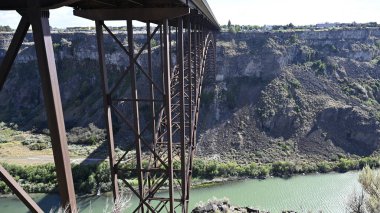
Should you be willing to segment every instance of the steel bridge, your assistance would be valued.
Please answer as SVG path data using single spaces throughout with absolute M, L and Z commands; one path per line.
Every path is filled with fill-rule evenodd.
M 15 59 L 30 26 L 32 26 L 33 35 L 51 138 L 61 203 L 62 207 L 69 206 L 69 212 L 76 212 L 77 207 L 71 169 L 63 114 L 49 22 L 49 10 L 65 6 L 73 7 L 74 15 L 95 21 L 99 61 L 100 78 L 103 95 L 104 109 L 113 196 L 115 201 L 119 199 L 121 188 L 127 188 L 139 199 L 139 204 L 130 212 L 188 212 L 193 158 L 196 145 L 196 135 L 203 78 L 215 76 L 215 40 L 212 32 L 219 30 L 219 26 L 206 0 L 13 0 L 0 2 L 0 10 L 15 10 L 22 16 L 7 52 L 0 66 L 0 92 L 3 87 Z M 128 68 L 115 80 L 110 80 L 106 65 L 104 38 L 103 32 L 111 36 L 128 58 Z M 133 152 L 126 151 L 121 157 L 115 154 L 115 143 L 113 127 L 115 117 L 127 127 L 132 135 Z M 0 177 L 32 212 L 44 212 L 5 169 L 0 164 Z M 127 44 L 125 46 L 104 22 L 110 20 L 126 20 Z M 146 24 L 146 42 L 141 48 L 136 49 L 132 23 L 133 19 Z M 131 173 L 136 174 L 138 181 L 138 187 L 133 187 L 127 176 Z M 151 41 L 153 37 L 159 38 L 159 47 L 153 47 Z M 153 49 L 159 52 L 160 60 L 152 60 Z M 134 168 L 129 168 L 124 165 L 128 160 L 134 162 Z M 142 106 L 149 109 L 141 113 Z M 145 61 L 145 65 L 138 61 Z M 160 67 L 156 71 L 153 67 Z M 141 85 L 140 81 L 147 82 Z M 144 56 L 145 60 L 140 60 Z

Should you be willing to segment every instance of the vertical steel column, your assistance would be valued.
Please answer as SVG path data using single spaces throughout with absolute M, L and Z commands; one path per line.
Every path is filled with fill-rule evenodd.
M 162 86 L 164 93 L 165 91 L 165 81 L 164 74 L 165 70 L 164 65 L 165 67 L 164 62 L 165 58 L 164 57 L 164 49 L 165 51 L 164 42 L 164 37 L 163 33 L 164 33 L 163 31 L 164 25 L 161 25 L 160 30 L 160 48 L 161 56 L 160 54 L 161 58 L 160 57 L 161 61 L 161 65 L 160 69 L 161 67 L 162 77 Z M 163 94 L 163 101 L 165 98 L 165 94 Z
M 186 170 L 186 140 L 185 136 L 186 132 L 185 121 L 186 112 L 185 103 L 185 84 L 184 61 L 184 48 L 183 27 L 183 17 L 178 18 L 178 27 L 177 48 L 178 46 L 177 53 L 177 63 L 179 66 L 180 90 L 180 132 L 181 154 L 181 163 L 182 195 L 181 201 L 183 206 L 182 207 L 182 212 L 186 213 L 185 212 L 187 204 L 187 180 L 188 176 Z
M 216 75 L 216 68 L 217 64 L 216 62 L 217 58 L 216 45 L 215 38 L 214 36 L 212 37 L 213 41 L 212 39 L 213 45 L 213 56 L 214 70 L 213 70 Z
M 152 132 L 153 142 L 153 147 L 155 147 L 157 141 L 156 126 L 156 120 L 155 103 L 154 99 L 155 99 L 154 89 L 154 85 L 152 81 L 150 84 L 150 89 L 151 109 Z M 152 53 L 150 36 L 151 36 L 150 22 L 147 22 L 147 37 L 148 47 L 147 46 L 148 53 L 148 73 L 151 79 L 153 79 L 152 62 Z M 149 188 L 150 190 L 151 186 L 151 182 L 152 181 L 148 180 Z M 150 178 L 150 175 L 152 174 L 149 174 L 148 178 Z
M 1 91 L 4 85 L 8 75 L 11 69 L 11 67 L 15 59 L 25 37 L 29 28 L 30 24 L 26 17 L 23 16 L 21 19 L 19 24 L 13 37 L 10 45 L 7 51 L 5 56 L 2 61 L 0 68 L 0 91 Z
M 170 67 L 173 67 L 172 54 L 172 39 L 173 41 L 172 36 L 171 30 L 172 32 L 172 28 L 169 24 L 168 28 L 169 27 L 168 33 L 169 37 L 169 63 Z
M 136 81 L 136 72 L 134 60 L 134 50 L 133 33 L 133 29 L 132 20 L 127 20 L 128 46 L 130 55 L 129 56 L 129 61 L 131 69 L 130 68 L 131 74 L 131 90 L 133 102 L 132 101 L 133 109 L 134 122 L 135 136 L 136 156 L 137 160 L 137 172 L 139 187 L 140 199 L 140 203 L 143 203 L 144 194 L 144 182 L 142 168 L 142 153 L 141 149 L 140 130 L 139 108 L 138 95 Z M 144 205 L 141 205 L 141 213 L 145 212 L 144 211 Z
M 188 134 L 189 140 L 188 138 L 189 150 L 189 159 L 188 164 L 189 162 L 187 174 L 188 176 L 187 185 L 186 187 L 188 192 L 186 196 L 187 204 L 188 204 L 191 180 L 192 168 L 192 148 L 193 150 L 192 141 L 192 130 L 193 126 L 192 115 L 192 67 L 192 26 L 191 17 L 189 14 L 187 22 L 188 28 L 187 34 L 188 32 L 188 65 L 187 63 L 188 68 L 188 72 L 187 74 L 189 79 L 188 80 L 188 110 L 189 115 L 188 122 L 189 123 Z M 188 205 L 186 207 L 186 212 L 188 212 Z
M 172 157 L 173 153 L 172 135 L 172 131 L 171 100 L 171 82 L 170 75 L 171 71 L 170 62 L 170 48 L 169 35 L 170 31 L 168 22 L 168 18 L 163 20 L 164 26 L 164 33 L 163 37 L 164 43 L 164 68 L 165 90 L 165 107 L 166 119 L 167 137 L 168 167 L 168 171 L 167 171 L 169 183 L 169 192 L 170 202 L 169 200 L 170 206 L 170 213 L 174 213 L 174 199 L 173 168 L 173 161 Z
M 198 52 L 198 73 L 197 71 L 198 76 L 197 76 L 200 80 L 200 72 L 202 71 L 200 71 L 202 60 L 202 44 L 201 31 L 201 27 L 199 19 L 198 21 L 197 38 L 198 44 L 197 42 Z M 197 84 L 198 82 L 197 89 L 200 83 L 198 80 Z
M 18 198 L 28 207 L 31 212 L 36 213 L 43 213 L 43 211 L 37 204 L 29 195 L 28 193 L 24 191 L 21 187 L 5 169 L 0 165 L 0 179 L 3 180 L 12 191 L 14 193 L 15 193 Z
M 75 194 L 70 163 L 65 127 L 59 87 L 55 62 L 49 22 L 49 11 L 42 11 L 39 9 L 31 9 L 29 15 L 30 20 L 33 28 L 33 34 L 41 79 L 45 105 L 47 113 L 48 125 L 49 126 L 53 152 L 57 175 L 59 189 L 61 197 L 61 205 L 64 207 L 68 206 L 71 212 L 76 212 L 77 210 Z
M 192 26 L 191 17 L 189 14 L 187 23 L 188 25 L 188 76 L 189 80 L 188 91 L 189 101 L 188 105 L 189 109 L 189 143 L 191 146 L 192 137 L 191 139 L 192 127 L 192 73 L 191 75 L 192 71 Z
M 196 107 L 194 110 L 193 106 L 196 106 L 197 97 L 198 75 L 198 57 L 199 52 L 198 37 L 198 24 L 195 24 L 194 27 L 194 85 L 193 92 L 194 90 L 194 103 L 192 103 L 192 123 L 193 121 L 192 129 L 193 127 L 191 138 L 192 136 L 192 142 L 194 146 L 195 144 L 195 139 L 194 134 L 196 127 L 197 124 L 195 122 L 195 113 Z
M 176 66 L 177 64 L 178 66 L 178 60 L 179 62 L 178 57 L 179 52 L 178 49 L 178 42 L 179 36 L 178 38 L 179 31 L 178 27 L 179 26 L 175 27 L 175 50 L 177 62 Z M 177 19 L 178 21 L 178 18 Z M 178 23 L 177 24 L 178 26 Z
M 111 174 L 111 180 L 114 202 L 118 198 L 119 194 L 117 173 L 115 168 L 116 158 L 114 140 L 112 123 L 111 108 L 112 103 L 111 96 L 109 89 L 105 58 L 104 41 L 103 30 L 102 26 L 104 21 L 96 21 L 96 32 L 98 49 L 98 53 L 100 69 L 101 84 L 102 88 L 103 100 L 105 121 L 107 132 L 108 149 Z

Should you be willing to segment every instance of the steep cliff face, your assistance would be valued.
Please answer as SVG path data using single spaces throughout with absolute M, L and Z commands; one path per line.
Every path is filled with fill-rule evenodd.
M 207 101 L 203 104 L 201 121 L 202 129 L 199 141 L 198 154 L 223 159 L 235 159 L 241 161 L 269 162 L 274 160 L 332 159 L 342 155 L 355 155 L 366 156 L 378 153 L 380 142 L 379 107 L 380 65 L 379 61 L 380 35 L 379 29 L 363 29 L 359 30 L 315 31 L 276 33 L 222 34 L 218 35 L 218 63 L 217 84 L 215 88 L 206 88 L 204 97 L 213 97 L 213 101 Z
M 58 75 L 66 125 L 69 129 L 78 126 L 86 126 L 91 122 L 103 127 L 102 103 L 103 105 L 100 87 L 100 76 L 96 40 L 95 33 L 64 33 L 52 35 Z M 46 116 L 44 110 L 43 99 L 36 61 L 36 57 L 32 35 L 28 34 L 17 57 L 13 68 L 3 90 L 0 94 L 0 120 L 10 123 L 16 123 L 21 127 L 25 129 L 41 129 L 46 128 Z M 110 82 L 114 82 L 127 68 L 128 61 L 128 57 L 114 41 L 110 36 L 105 36 L 106 55 L 107 67 Z M 0 49 L 0 59 L 3 57 L 12 37 L 11 34 L 2 34 L 0 37 L 1 44 Z M 145 41 L 144 35 L 135 35 L 136 46 L 140 48 Z M 116 36 L 126 45 L 126 34 L 120 33 Z M 154 51 L 157 47 L 153 47 L 153 58 L 158 61 L 158 51 Z M 145 64 L 146 58 L 142 57 L 139 61 L 140 64 Z M 125 88 L 131 83 L 125 78 Z
M 202 94 L 199 136 L 198 155 L 228 160 L 233 159 L 243 162 L 269 162 L 277 160 L 334 159 L 342 155 L 358 155 L 365 156 L 377 154 L 380 147 L 380 29 L 372 29 L 262 33 L 246 33 L 236 34 L 222 33 L 217 35 L 217 64 L 216 83 L 205 87 Z M 66 122 L 69 128 L 95 122 L 98 126 L 102 126 L 102 104 L 99 80 L 95 36 L 91 34 L 72 33 L 74 34 L 54 34 L 53 38 Z M 43 102 L 39 84 L 33 44 L 29 34 L 4 89 L 0 94 L 0 121 L 20 123 L 25 129 L 45 127 L 45 116 L 43 112 Z M 107 60 L 111 78 L 116 78 L 126 67 L 127 58 L 110 38 L 106 36 Z M 0 59 L 9 44 L 10 34 L 1 34 L 0 39 Z M 137 46 L 141 46 L 145 37 L 138 37 Z M 125 39 L 125 34 L 117 34 L 121 41 Z M 157 61 L 160 57 L 156 51 L 153 55 Z

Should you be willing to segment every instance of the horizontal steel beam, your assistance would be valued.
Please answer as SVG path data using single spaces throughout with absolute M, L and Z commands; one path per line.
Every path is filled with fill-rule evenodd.
M 146 22 L 147 21 L 160 21 L 164 19 L 171 19 L 183 16 L 190 14 L 190 8 L 178 7 L 180 8 L 140 8 L 106 9 L 94 9 L 78 10 L 74 10 L 74 15 L 88 19 L 95 20 L 137 20 Z

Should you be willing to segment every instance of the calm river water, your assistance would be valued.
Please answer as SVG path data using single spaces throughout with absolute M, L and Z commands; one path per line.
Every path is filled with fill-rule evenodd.
M 253 206 L 260 209 L 278 213 L 282 210 L 295 210 L 299 212 L 319 212 L 319 211 L 336 213 L 345 212 L 345 208 L 347 204 L 349 196 L 355 189 L 358 193 L 361 189 L 358 181 L 358 172 L 348 172 L 343 174 L 330 173 L 332 174 L 298 176 L 287 179 L 276 178 L 272 178 L 264 180 L 247 180 L 229 183 L 211 187 L 191 190 L 191 207 L 202 201 L 204 202 L 213 197 L 219 198 L 228 197 L 233 205 L 247 206 Z M 101 213 L 106 205 L 111 199 L 106 196 L 93 196 L 91 197 L 82 197 L 78 199 L 81 212 L 86 212 Z M 0 212 L 15 213 L 23 213 L 28 211 L 18 199 L 14 197 L 0 198 Z M 59 199 L 57 195 L 35 194 L 34 199 L 48 212 L 52 206 L 57 205 Z M 132 198 L 131 204 L 137 202 Z

